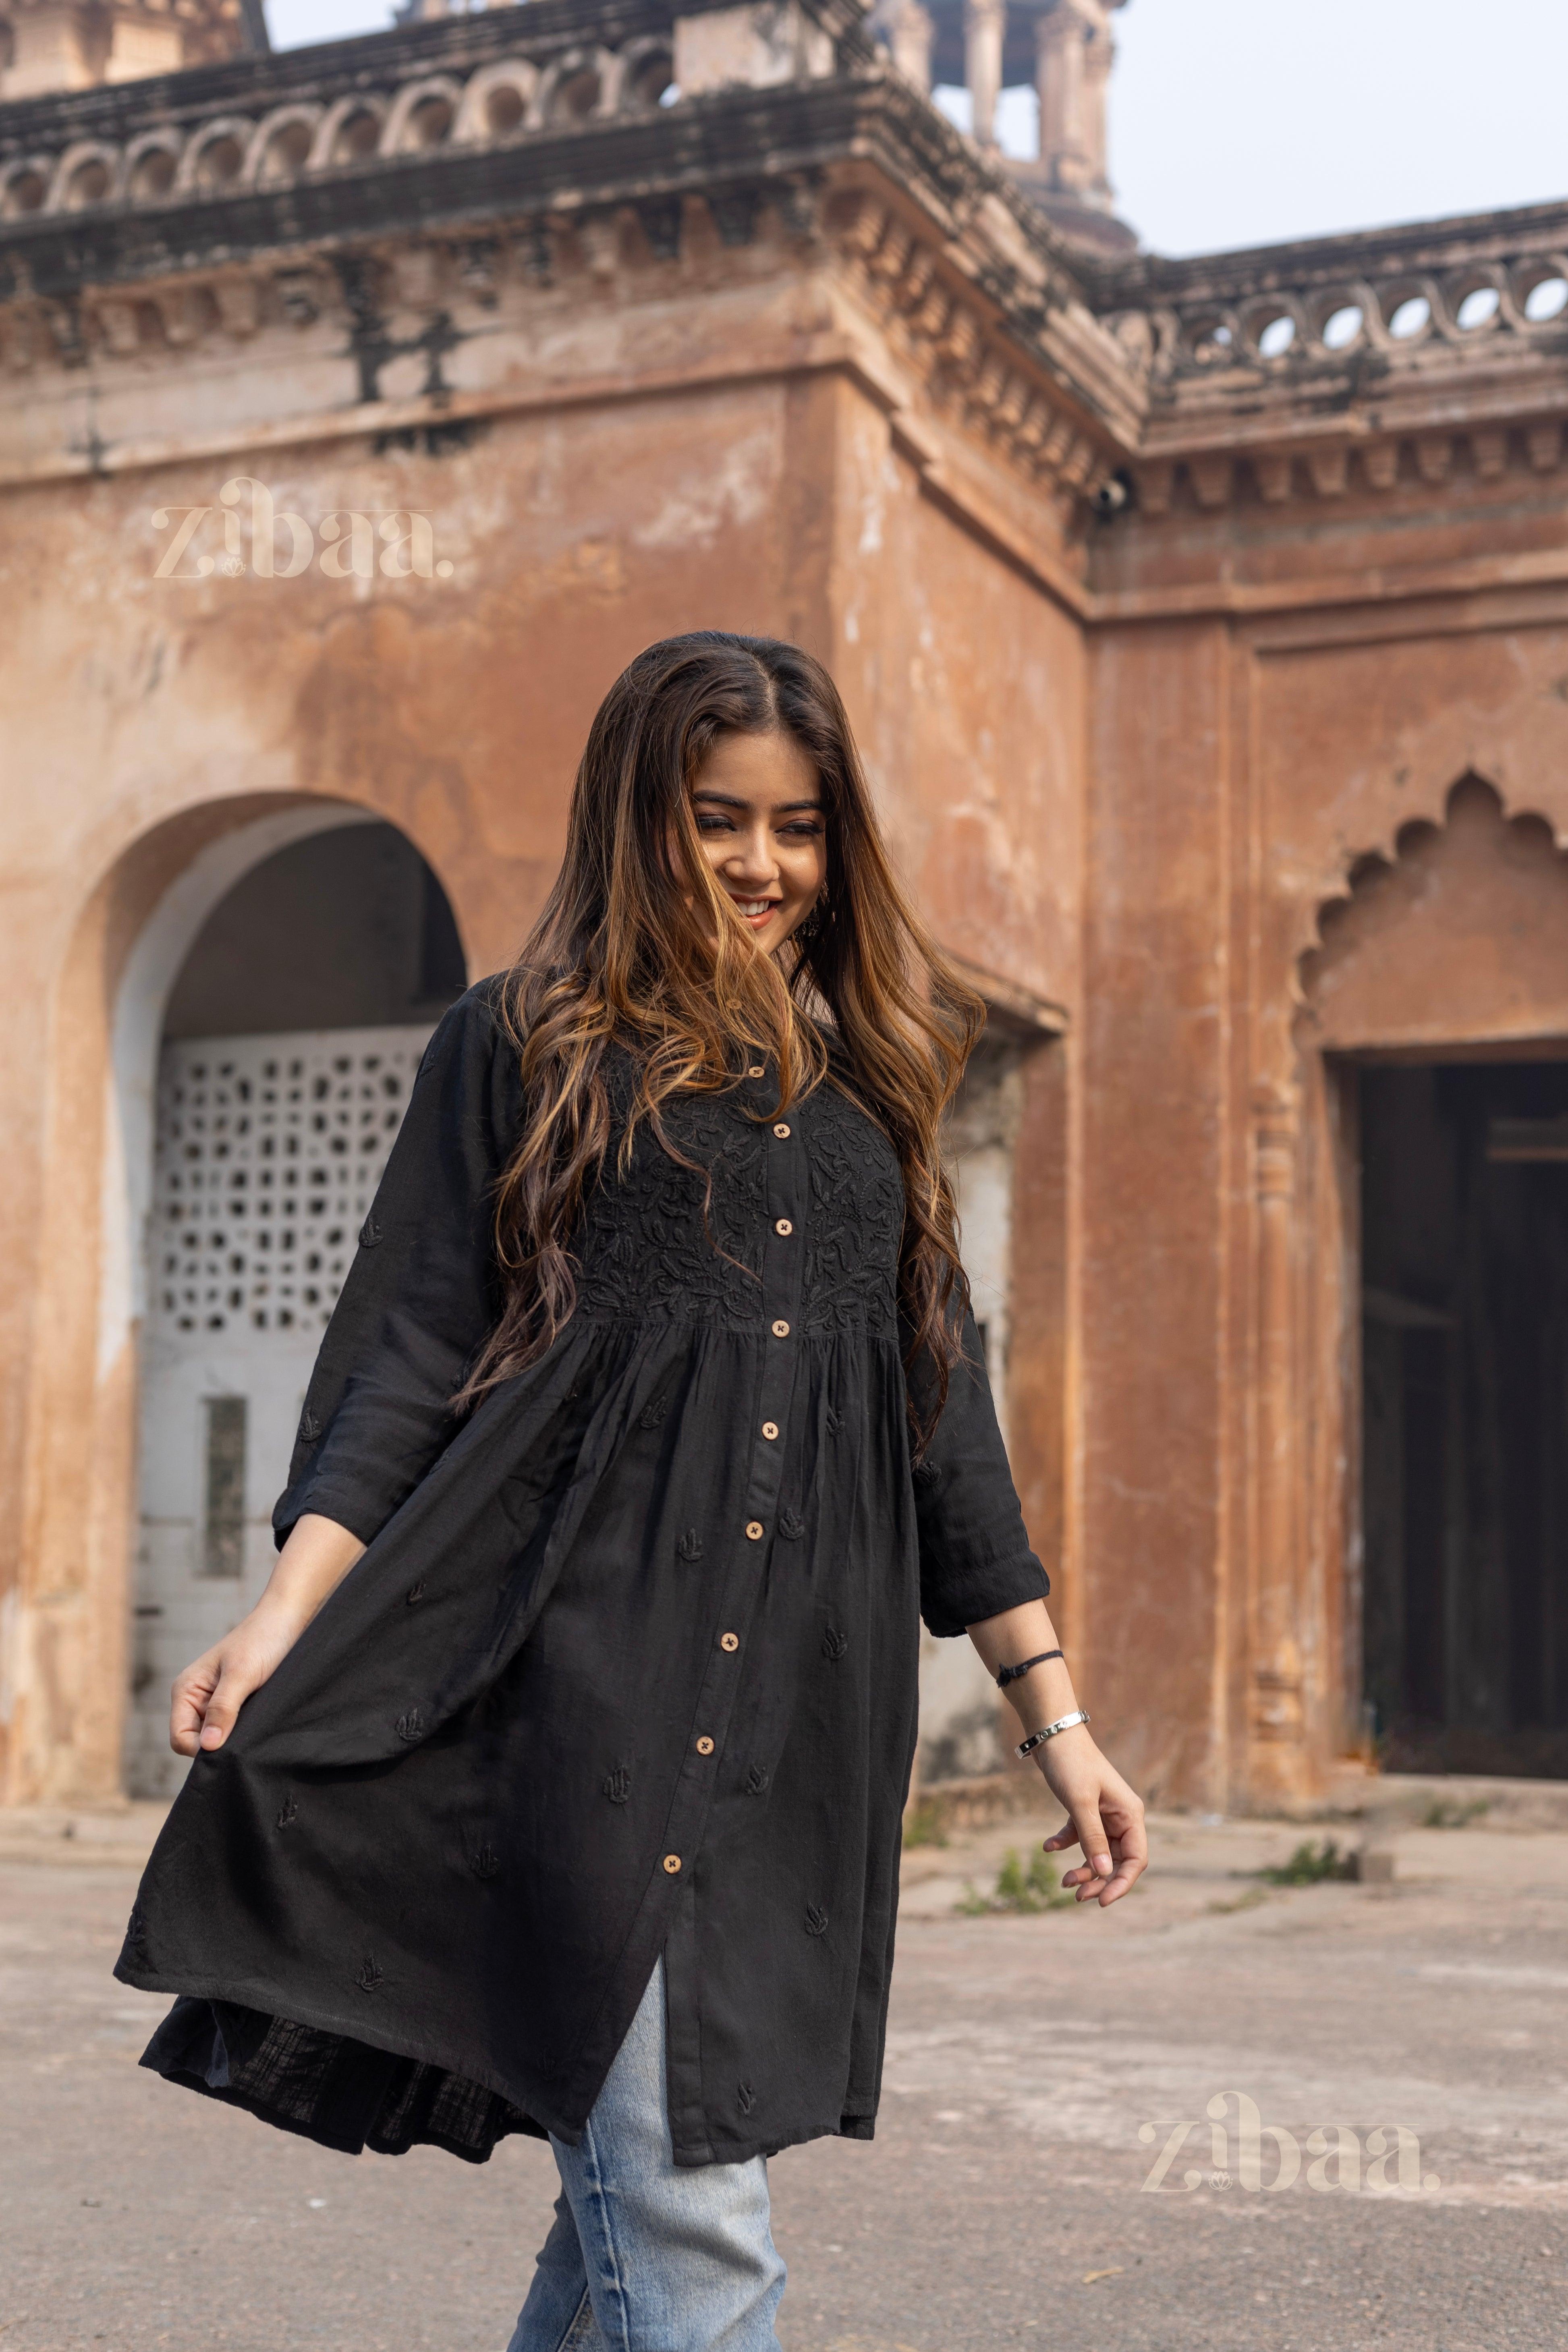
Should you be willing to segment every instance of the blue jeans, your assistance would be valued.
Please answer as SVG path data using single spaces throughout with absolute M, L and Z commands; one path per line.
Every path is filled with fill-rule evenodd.
M 784 2266 L 772 2242 L 766 2161 L 678 2168 L 673 2160 L 666 2086 L 664 1968 L 660 1960 L 576 2147 L 551 2140 L 563 2183 L 554 2221 L 508 2352 L 781 2352 L 773 2322 L 784 2283 Z

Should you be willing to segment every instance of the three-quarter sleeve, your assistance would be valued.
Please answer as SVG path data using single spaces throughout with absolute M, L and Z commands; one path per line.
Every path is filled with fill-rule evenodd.
M 963 1330 L 963 1361 L 953 1365 L 946 1402 L 913 1480 L 919 1538 L 921 1613 L 931 1633 L 956 1637 L 973 1624 L 1047 1594 L 1050 1580 L 1029 1545 L 984 1366 L 984 1352 L 973 1314 L 966 1310 Z M 929 1367 L 917 1363 L 910 1378 L 918 1402 L 935 1379 Z
M 319 1513 L 371 1542 L 443 1451 L 458 1425 L 450 1402 L 502 1305 L 492 1238 L 495 1186 L 514 1142 L 521 1113 L 516 1056 L 498 1027 L 494 982 L 470 990 L 441 1021 L 420 1065 L 405 1114 L 312 1372 L 286 1489 L 273 1513 L 279 1545 L 303 1513 Z

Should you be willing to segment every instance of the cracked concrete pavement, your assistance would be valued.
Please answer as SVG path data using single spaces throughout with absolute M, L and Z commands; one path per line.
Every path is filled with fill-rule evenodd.
M 1311 2352 L 1376 2346 L 1429 2352 L 1560 2352 L 1568 2325 L 1568 1827 L 1531 1828 L 1528 1806 L 1456 1828 L 1385 1825 L 1378 1842 L 1396 1858 L 1393 1887 L 1333 1882 L 1275 1890 L 1250 1874 L 1341 1826 L 1159 1819 L 1151 1878 L 1112 1914 L 956 1915 L 967 1889 L 990 1890 L 1006 1849 L 1026 1853 L 1053 1815 L 910 1853 L 879 2137 L 789 2151 L 772 2167 L 777 2233 L 792 2273 L 780 2328 L 786 2352 L 982 2352 L 1070 2344 L 1074 2352 Z M 554 2174 L 543 2147 L 510 2141 L 477 2171 L 428 2149 L 397 2160 L 338 2158 L 157 2084 L 134 2063 L 161 2003 L 110 1978 L 148 1822 L 121 1816 L 0 1838 L 0 2352 L 501 2352 L 547 2221 Z M 1300 2150 L 1289 2186 L 1247 2188 L 1237 2094 Z M 1155 2190 L 1143 2186 L 1184 2120 L 1191 2126 Z M 1278 2178 L 1279 2142 L 1261 2129 L 1261 2179 Z M 1429 2185 L 1400 2188 L 1394 2126 L 1405 2127 L 1405 2173 Z M 1361 2188 L 1312 2186 L 1337 2179 L 1347 2154 L 1362 2168 Z

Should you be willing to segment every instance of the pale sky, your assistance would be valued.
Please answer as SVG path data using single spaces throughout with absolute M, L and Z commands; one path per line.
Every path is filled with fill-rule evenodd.
M 1121 211 L 1155 251 L 1203 251 L 1568 196 L 1568 0 L 1491 0 L 1497 13 L 1470 0 L 1131 0 L 1117 19 L 1120 55 L 1111 88 L 1112 173 Z M 388 0 L 268 0 L 277 46 L 385 27 L 393 18 Z M 1010 99 L 1005 135 L 1029 136 L 1030 100 Z

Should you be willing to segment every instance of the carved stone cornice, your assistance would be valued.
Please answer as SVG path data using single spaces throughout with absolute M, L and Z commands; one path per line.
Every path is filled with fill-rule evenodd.
M 1094 259 L 1068 246 L 1026 194 L 879 58 L 859 27 L 859 0 L 798 0 L 827 39 L 814 79 L 717 89 L 666 105 L 676 46 L 677 0 L 534 0 L 342 42 L 0 107 L 0 373 L 106 368 L 335 310 L 403 247 L 426 249 L 426 262 L 396 261 L 399 284 L 423 268 L 433 289 L 479 268 L 474 251 L 542 251 L 577 222 L 584 248 L 620 240 L 624 289 L 636 255 L 668 263 L 701 215 L 718 249 L 744 249 L 761 216 L 795 222 L 795 251 L 836 252 L 935 410 L 1028 482 L 1091 498 L 1124 470 L 1143 519 L 1248 501 L 1259 509 L 1549 472 L 1562 463 L 1568 400 L 1568 206 L 1555 205 L 1186 261 Z M 679 0 L 680 22 L 709 14 L 719 0 Z M 1565 301 L 1561 315 L 1541 316 L 1547 287 Z
M 868 190 L 834 208 L 833 217 L 843 221 L 842 248 L 855 266 L 858 290 L 900 356 L 913 363 L 931 409 L 982 437 L 1006 464 L 1048 491 L 1094 499 L 1116 469 L 1120 452 L 1114 438 L 1062 383 L 1066 371 L 1050 362 L 1047 334 L 1027 341 L 1016 334 L 1009 310 L 976 299 L 971 283 L 946 262 L 939 243 L 922 237 L 903 211 Z
M 706 284 L 723 270 L 713 256 L 751 247 L 761 217 L 784 222 L 797 256 L 837 257 L 940 410 L 1033 483 L 1089 496 L 1113 469 L 1138 421 L 1118 346 L 1091 311 L 1053 232 L 960 135 L 867 49 L 820 79 L 724 89 L 663 106 L 671 68 L 673 14 L 647 0 L 611 0 L 593 12 L 562 0 L 531 0 L 531 6 L 426 26 L 415 56 L 406 34 L 342 45 L 331 60 L 308 51 L 292 81 L 269 59 L 242 113 L 229 77 L 190 73 L 166 85 L 179 107 L 149 108 L 145 90 L 92 92 L 91 138 L 79 100 L 0 110 L 0 359 L 5 371 L 100 370 L 332 315 L 371 351 L 391 297 L 434 335 L 452 334 L 451 311 L 489 274 L 522 297 L 572 255 L 611 252 L 619 296 L 636 299 L 638 272 L 679 260 L 699 215 L 707 219 Z M 18 211 L 16 191 L 30 173 L 36 202 Z

